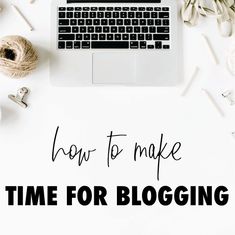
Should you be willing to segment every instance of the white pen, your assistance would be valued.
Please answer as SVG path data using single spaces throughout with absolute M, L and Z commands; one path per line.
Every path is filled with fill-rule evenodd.
M 182 93 L 181 96 L 185 96 L 188 91 L 192 85 L 192 84 L 198 73 L 199 69 L 197 66 L 194 68 L 194 70 L 188 83 Z
M 14 6 L 16 5 L 11 4 L 11 5 L 13 9 L 20 17 L 25 23 L 29 28 L 31 32 L 32 31 L 34 30 L 34 29 L 27 19 L 26 18 L 18 8 L 19 7 Z
M 207 35 L 202 34 L 202 37 L 209 52 L 213 60 L 216 65 L 220 63 L 219 62 L 215 53 L 214 49 L 213 49 L 211 44 L 209 40 L 206 36 Z
M 208 98 L 219 113 L 223 118 L 225 116 L 224 113 L 214 99 L 210 93 L 210 92 L 205 89 L 202 89 Z

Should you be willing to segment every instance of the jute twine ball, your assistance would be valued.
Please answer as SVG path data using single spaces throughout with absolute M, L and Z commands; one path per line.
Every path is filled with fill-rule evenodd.
M 13 78 L 20 78 L 24 77 L 30 73 L 35 69 L 36 69 L 38 61 L 38 55 L 36 51 L 33 47 L 30 41 L 20 36 L 7 36 L 0 39 L 0 72 L 2 72 L 7 75 Z

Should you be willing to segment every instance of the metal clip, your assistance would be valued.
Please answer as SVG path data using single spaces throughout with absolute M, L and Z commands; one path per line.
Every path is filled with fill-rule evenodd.
M 14 95 L 10 95 L 8 96 L 9 98 L 10 99 L 19 105 L 24 108 L 27 108 L 28 106 L 24 101 L 25 96 L 29 93 L 29 92 L 28 88 L 24 87 L 22 88 L 20 88 L 17 92 L 16 96 Z
M 227 90 L 229 91 L 226 91 L 223 93 L 222 94 L 223 97 L 227 99 L 230 105 L 234 105 L 235 103 L 233 95 L 233 92 L 231 90 Z

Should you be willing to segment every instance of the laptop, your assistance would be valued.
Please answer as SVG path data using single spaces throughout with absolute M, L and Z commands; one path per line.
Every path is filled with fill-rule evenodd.
M 179 36 L 180 36 L 177 13 L 177 1 L 169 0 L 52 0 L 51 29 L 51 46 L 50 77 L 52 84 L 56 86 L 92 86 L 113 85 L 136 86 L 172 86 L 178 84 L 182 61 Z

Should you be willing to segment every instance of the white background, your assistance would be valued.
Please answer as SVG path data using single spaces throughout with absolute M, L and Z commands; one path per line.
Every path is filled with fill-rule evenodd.
M 16 80 L 0 75 L 0 105 L 2 109 L 2 119 L 0 126 L 0 234 L 7 234 L 81 234 L 186 234 L 234 234 L 235 187 L 234 186 L 235 142 L 230 133 L 235 130 L 235 107 L 230 107 L 220 94 L 227 89 L 235 89 L 235 79 L 226 70 L 226 56 L 235 38 L 222 38 L 217 31 L 215 20 L 204 20 L 195 28 L 184 28 L 184 50 L 185 82 L 175 88 L 126 88 L 122 87 L 62 88 L 52 87 L 49 82 L 48 60 L 50 55 L 49 42 L 50 2 L 43 0 L 37 0 L 32 6 L 27 0 L 15 1 L 35 28 L 35 32 L 30 32 L 16 16 L 10 7 L 8 1 L 4 0 L 0 3 L 5 8 L 0 15 L 0 36 L 9 35 L 21 35 L 27 37 L 39 50 L 41 60 L 37 71 L 24 79 Z M 230 196 L 229 204 L 224 207 L 180 207 L 173 204 L 167 208 L 157 204 L 151 207 L 115 207 L 115 189 L 116 185 L 139 185 L 139 189 L 151 184 L 159 188 L 162 184 L 174 187 L 178 185 L 224 185 L 228 187 Z M 4 185 L 58 185 L 58 206 L 53 208 L 47 207 L 7 207 L 7 202 Z M 158 145 L 161 132 L 170 146 L 178 140 L 183 144 L 180 153 L 182 160 L 178 162 L 168 160 L 161 163 L 161 180 L 156 182 L 156 161 L 140 159 L 136 164 L 133 160 L 133 148 L 135 141 L 147 146 L 151 141 Z M 73 207 L 66 207 L 64 194 L 66 185 L 88 186 L 101 185 L 107 187 L 109 207 L 81 207 L 75 202 Z M 76 161 L 70 161 L 64 157 L 59 157 L 54 164 L 51 160 L 51 150 L 54 133 L 57 125 L 61 127 L 57 143 L 67 148 L 74 143 L 85 149 L 98 148 L 92 160 L 78 168 Z M 121 139 L 118 143 L 125 148 L 123 153 L 108 169 L 106 165 L 107 145 L 107 136 L 111 130 L 118 134 L 127 134 L 126 139 Z M 23 86 L 29 87 L 31 92 L 28 98 L 29 108 L 25 110 L 19 107 L 7 98 L 8 94 L 15 94 L 17 89 Z M 219 58 L 220 65 L 215 66 L 208 55 L 200 36 L 203 31 L 208 36 Z M 182 98 L 180 94 L 195 65 L 200 66 L 200 73 L 186 97 Z M 221 118 L 206 96 L 202 93 L 201 88 L 207 88 L 212 94 L 225 113 L 225 118 Z

